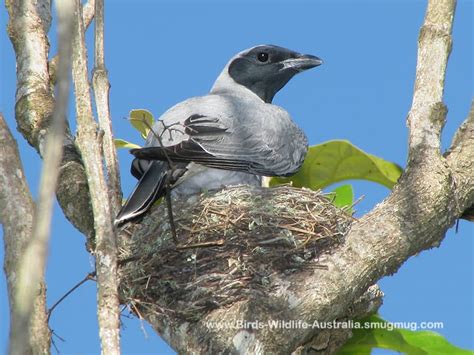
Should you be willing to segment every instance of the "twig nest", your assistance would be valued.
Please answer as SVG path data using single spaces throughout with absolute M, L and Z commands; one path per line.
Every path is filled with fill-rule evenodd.
M 165 203 L 155 206 L 142 221 L 126 225 L 121 232 L 121 292 L 122 302 L 130 304 L 133 311 L 139 314 L 141 310 L 161 316 L 179 317 L 189 321 L 197 320 L 213 309 L 227 306 L 237 301 L 262 296 L 272 289 L 273 280 L 289 273 L 297 273 L 310 268 L 325 268 L 317 261 L 323 253 L 328 253 L 344 239 L 352 220 L 349 214 L 333 205 L 330 197 L 319 192 L 286 186 L 273 188 L 236 186 L 218 192 L 201 195 L 195 203 L 182 200 L 173 200 L 173 206 L 178 237 L 178 245 L 172 238 Z

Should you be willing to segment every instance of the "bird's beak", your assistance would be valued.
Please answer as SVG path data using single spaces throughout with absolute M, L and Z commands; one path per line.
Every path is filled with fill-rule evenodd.
M 284 66 L 279 70 L 294 69 L 298 71 L 298 72 L 303 71 L 320 65 L 324 62 L 320 58 L 312 55 L 306 55 L 301 54 L 296 57 L 287 59 L 281 62 Z

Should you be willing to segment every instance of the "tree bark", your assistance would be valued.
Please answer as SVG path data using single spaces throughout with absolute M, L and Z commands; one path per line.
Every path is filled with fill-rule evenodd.
M 76 5 L 75 34 L 73 42 L 73 75 L 76 103 L 77 127 L 78 125 L 77 143 L 84 161 L 94 217 L 95 235 L 95 241 L 94 255 L 96 259 L 96 268 L 98 291 L 98 310 L 99 330 L 101 341 L 101 349 L 103 354 L 120 354 L 118 285 L 117 274 L 117 259 L 116 236 L 113 221 L 112 209 L 102 161 L 102 135 L 98 132 L 98 127 L 93 115 L 88 77 L 87 56 L 85 44 L 85 30 L 82 17 L 80 0 L 74 0 Z
M 5 242 L 6 248 L 6 259 L 5 270 L 12 281 L 9 285 L 10 294 L 11 320 L 9 354 L 49 353 L 50 341 L 50 333 L 46 316 L 44 275 L 47 253 L 54 194 L 57 181 L 66 124 L 65 118 L 69 91 L 69 81 L 72 23 L 72 7 L 65 2 L 58 5 L 58 20 L 59 50 L 62 57 L 58 65 L 58 97 L 51 120 L 51 126 L 45 139 L 44 160 L 40 183 L 38 203 L 33 205 L 22 174 L 9 178 L 13 171 L 22 172 L 16 145 L 2 118 L 2 145 L 6 146 L 1 158 L 5 160 L 0 168 L 5 169 L 2 174 L 6 180 L 11 180 L 16 189 L 10 190 L 11 186 L 3 185 L 4 196 L 3 201 L 6 206 L 2 219 L 6 230 L 15 229 L 11 224 L 23 219 L 12 212 L 19 220 L 12 220 L 6 214 L 17 209 L 15 202 L 19 202 L 19 207 L 23 209 L 28 226 L 17 241 L 13 235 L 6 234 Z M 23 200 L 14 197 L 13 192 L 25 197 Z M 23 3 L 23 10 L 28 9 L 29 4 Z M 38 8 L 44 18 L 49 18 Z M 30 217 L 34 216 L 32 223 Z
M 51 21 L 51 5 L 49 0 L 27 0 L 17 1 L 5 0 L 9 15 L 9 21 L 7 30 L 15 51 L 17 67 L 17 87 L 15 113 L 18 129 L 29 143 L 43 156 L 46 136 L 49 129 L 55 103 L 48 67 L 49 42 L 47 36 Z M 68 126 L 65 140 L 58 184 L 56 191 L 58 200 L 68 220 L 90 240 L 94 235 L 93 217 L 85 170 L 79 153 L 70 132 Z
M 0 113 L 0 206 L 0 222 L 3 228 L 5 253 L 4 266 L 7 281 L 11 324 L 10 331 L 10 348 L 14 348 L 18 354 L 49 354 L 51 338 L 47 322 L 46 307 L 46 296 L 44 279 L 41 274 L 39 290 L 33 294 L 34 298 L 33 310 L 26 324 L 22 317 L 18 317 L 16 311 L 19 307 L 16 296 L 19 262 L 22 258 L 31 238 L 33 221 L 34 204 L 27 184 L 16 143 L 10 132 L 2 115 Z
M 44 277 L 50 231 L 55 189 L 57 185 L 59 166 L 62 155 L 62 149 L 66 124 L 66 115 L 69 92 L 69 75 L 70 67 L 73 9 L 70 2 L 65 1 L 58 4 L 58 21 L 59 49 L 61 56 L 58 66 L 58 93 L 50 128 L 45 142 L 44 161 L 40 181 L 38 202 L 35 206 L 33 224 L 31 235 L 18 263 L 16 271 L 17 275 L 15 298 L 15 308 L 13 308 L 13 318 L 10 341 L 10 354 L 26 353 L 24 335 L 29 328 L 38 294 L 44 293 Z M 48 331 L 47 324 L 44 329 L 36 329 L 42 333 Z
M 92 79 L 99 124 L 100 129 L 104 132 L 102 145 L 107 174 L 108 189 L 110 197 L 112 215 L 116 216 L 121 208 L 122 202 L 122 198 L 118 160 L 112 130 L 112 123 L 109 106 L 109 95 L 110 85 L 104 57 L 104 4 L 103 0 L 96 0 L 95 5 L 96 12 L 95 19 L 95 65 L 93 71 L 93 79 Z

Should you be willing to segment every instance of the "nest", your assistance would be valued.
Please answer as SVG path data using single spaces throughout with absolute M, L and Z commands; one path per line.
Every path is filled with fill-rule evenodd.
M 121 265 L 121 292 L 122 302 L 131 305 L 134 312 L 139 314 L 141 308 L 160 316 L 172 316 L 191 321 L 200 319 L 215 308 L 225 307 L 235 302 L 256 297 L 261 297 L 272 289 L 275 278 L 313 268 L 325 268 L 318 261 L 321 255 L 329 252 L 342 242 L 352 220 L 351 216 L 345 211 L 335 207 L 327 195 L 309 190 L 289 187 L 265 188 L 239 186 L 229 188 L 213 194 L 203 194 L 194 205 L 186 201 L 175 200 L 173 204 L 178 237 L 178 244 L 173 240 L 169 228 L 169 222 L 164 204 L 154 207 L 144 220 L 127 226 L 122 230 Z

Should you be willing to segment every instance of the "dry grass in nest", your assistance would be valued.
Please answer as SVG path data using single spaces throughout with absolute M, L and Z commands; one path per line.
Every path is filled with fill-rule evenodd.
M 174 207 L 179 243 L 178 248 L 171 238 L 165 206 L 156 206 L 143 221 L 125 226 L 130 238 L 124 237 L 121 253 L 121 292 L 123 303 L 131 303 L 136 312 L 142 307 L 158 315 L 170 315 L 192 321 L 199 319 L 207 312 L 218 307 L 222 307 L 249 297 L 260 297 L 272 288 L 274 277 L 297 272 L 307 268 L 324 267 L 318 263 L 318 258 L 342 242 L 352 220 L 351 216 L 334 206 L 328 197 L 319 192 L 285 186 L 271 189 L 243 186 L 226 189 L 214 194 L 203 195 L 197 203 L 191 205 L 183 201 L 174 201 Z

